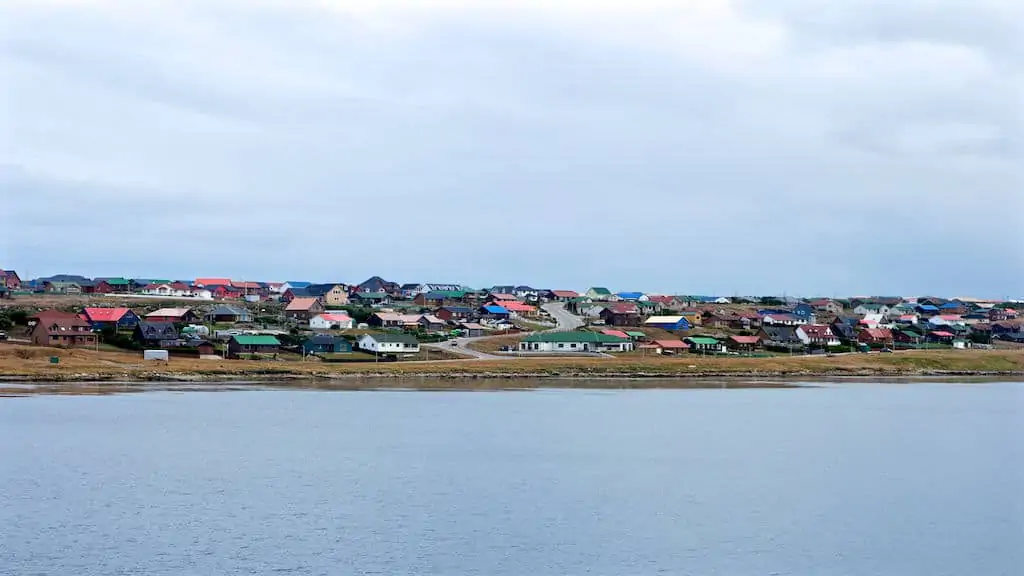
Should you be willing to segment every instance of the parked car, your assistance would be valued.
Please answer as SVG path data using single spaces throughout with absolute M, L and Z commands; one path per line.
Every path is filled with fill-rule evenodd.
M 8 336 L 6 332 L 4 331 L 0 331 L 0 341 L 4 341 L 8 339 Z

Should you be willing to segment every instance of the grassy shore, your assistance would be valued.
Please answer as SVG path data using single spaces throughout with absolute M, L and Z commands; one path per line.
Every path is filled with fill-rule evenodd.
M 352 363 L 229 361 L 189 359 L 173 359 L 169 362 L 144 362 L 138 354 L 87 350 L 63 350 L 7 344 L 0 346 L 0 378 L 10 381 L 183 381 L 279 380 L 316 378 L 339 379 L 365 376 L 445 378 L 603 378 L 794 377 L 997 375 L 1024 375 L 1024 351 L 913 351 L 890 354 L 853 354 L 830 357 L 818 356 L 756 358 L 686 356 L 679 358 L 526 358 L 503 360 L 459 360 L 383 363 Z M 51 355 L 61 358 L 58 364 L 50 364 Z

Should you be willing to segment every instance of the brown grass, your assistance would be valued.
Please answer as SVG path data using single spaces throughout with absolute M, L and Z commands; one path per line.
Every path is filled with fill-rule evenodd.
M 523 339 L 526 335 L 520 334 L 504 336 L 495 336 L 473 341 L 467 344 L 468 348 L 482 352 L 491 353 L 500 351 L 503 346 L 518 346 L 519 341 Z
M 1024 374 L 1024 351 L 916 351 L 891 354 L 855 354 L 831 357 L 819 356 L 756 358 L 684 356 L 680 357 L 612 358 L 528 358 L 493 360 L 446 360 L 442 361 L 352 364 L 304 362 L 244 361 L 173 359 L 169 362 L 143 362 L 139 353 L 68 350 L 0 344 L 0 373 L 5 379 L 64 380 L 132 380 L 193 379 L 197 380 L 325 377 L 365 375 L 399 376 L 406 375 L 451 377 L 510 376 L 568 377 L 605 376 L 754 376 L 900 376 L 977 373 L 994 374 Z M 49 364 L 49 356 L 59 356 L 60 364 Z

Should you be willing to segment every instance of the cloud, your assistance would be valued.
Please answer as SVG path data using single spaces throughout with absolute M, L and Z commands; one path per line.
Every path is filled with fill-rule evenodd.
M 9 237 L 0 254 L 3 265 L 55 271 L 171 276 L 211 273 L 252 277 L 360 280 L 378 272 L 401 281 L 517 282 L 580 288 L 593 283 L 674 292 L 903 293 L 1024 293 L 1024 247 L 1014 226 L 989 223 L 1022 210 L 1024 108 L 1019 7 L 1015 2 L 901 4 L 896 7 L 858 0 L 825 9 L 815 2 L 642 1 L 629 3 L 416 1 L 366 2 L 269 0 L 30 2 L 0 1 L 0 20 L 9 23 L 0 38 L 0 150 Z M 31 233 L 41 227 L 92 236 L 58 252 L 42 254 Z M 118 239 L 122 229 L 158 231 L 179 248 L 152 258 L 152 246 Z M 125 228 L 96 227 L 97 206 L 133 222 Z

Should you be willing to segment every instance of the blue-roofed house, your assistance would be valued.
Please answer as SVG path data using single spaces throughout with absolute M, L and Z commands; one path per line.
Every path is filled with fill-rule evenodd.
M 482 316 L 482 317 L 494 319 L 508 319 L 510 314 L 506 308 L 496 305 L 484 305 L 479 310 Z
M 644 321 L 643 326 L 650 328 L 658 328 L 671 331 L 676 330 L 689 330 L 692 326 L 686 317 L 679 315 L 671 316 L 651 316 Z
M 917 311 L 923 316 L 929 316 L 936 315 L 940 313 L 940 309 L 936 306 L 931 304 L 921 304 L 917 306 Z

